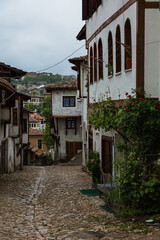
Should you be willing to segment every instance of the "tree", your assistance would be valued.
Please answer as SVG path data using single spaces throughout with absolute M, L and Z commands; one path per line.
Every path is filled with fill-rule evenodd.
M 121 174 L 117 178 L 118 183 L 117 192 L 120 193 L 121 202 L 125 209 L 128 213 L 139 214 L 154 213 L 160 211 L 159 201 L 160 197 L 160 168 L 158 164 L 158 155 L 160 147 L 160 101 L 151 98 L 139 87 L 138 89 L 132 90 L 132 96 L 126 93 L 127 98 L 123 103 L 115 104 L 110 97 L 100 103 L 95 107 L 91 111 L 89 119 L 91 124 L 96 128 L 101 127 L 107 131 L 113 129 L 122 137 L 116 146 L 124 157 L 123 159 L 117 161 L 116 166 Z
M 50 107 L 51 103 L 50 105 L 51 101 L 50 96 L 47 96 L 43 98 L 43 110 L 41 112 L 41 116 L 46 117 L 46 122 L 49 123 L 50 119 Z
M 31 109 L 29 110 L 33 110 L 37 109 L 37 105 L 33 103 L 27 103 L 26 102 L 25 107 Z
M 50 126 L 51 125 L 47 124 L 45 129 L 43 131 L 43 136 L 42 140 L 45 145 L 47 146 L 47 150 L 49 150 L 54 147 L 54 141 L 50 134 Z

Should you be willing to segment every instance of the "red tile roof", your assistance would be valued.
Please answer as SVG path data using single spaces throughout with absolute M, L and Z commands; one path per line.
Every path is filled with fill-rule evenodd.
M 29 117 L 31 119 L 42 120 L 46 119 L 46 118 L 37 114 L 31 113 Z
M 60 82 L 62 83 L 48 85 L 46 88 L 47 92 L 59 90 L 77 90 L 77 80 L 71 80 L 73 81 Z

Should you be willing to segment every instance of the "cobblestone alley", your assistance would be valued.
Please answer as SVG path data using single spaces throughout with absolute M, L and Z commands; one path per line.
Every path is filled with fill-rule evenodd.
M 25 167 L 24 170 L 10 175 L 5 175 L 0 181 L 0 240 L 4 239 L 9 240 L 23 240 L 27 239 L 31 240 L 44 239 L 53 240 L 68 239 L 96 239 L 117 240 L 121 239 L 130 240 L 134 239 L 141 240 L 160 240 L 160 234 L 159 227 L 155 226 L 152 228 L 147 226 L 141 227 L 135 227 L 135 224 L 126 222 L 122 222 L 111 214 L 102 209 L 100 206 L 104 204 L 103 200 L 98 197 L 90 197 L 82 195 L 78 190 L 85 188 L 91 188 L 91 179 L 86 173 L 82 172 L 80 167 L 68 166 L 49 166 L 45 167 Z

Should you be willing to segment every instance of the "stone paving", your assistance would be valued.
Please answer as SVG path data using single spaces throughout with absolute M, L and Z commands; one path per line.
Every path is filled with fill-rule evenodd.
M 87 174 L 81 171 L 81 167 L 71 166 L 60 166 L 37 167 L 25 167 L 23 171 L 17 172 L 10 175 L 5 175 L 0 181 L 0 240 L 21 240 L 25 239 L 32 240 L 39 240 L 43 239 L 50 240 L 58 240 L 63 239 L 67 240 L 86 239 L 118 240 L 122 239 L 129 240 L 160 240 L 160 232 L 159 226 L 150 227 L 138 225 L 134 223 L 123 222 L 101 208 L 100 206 L 104 204 L 103 200 L 98 197 L 90 197 L 82 195 L 79 191 L 80 189 L 91 188 L 91 179 Z

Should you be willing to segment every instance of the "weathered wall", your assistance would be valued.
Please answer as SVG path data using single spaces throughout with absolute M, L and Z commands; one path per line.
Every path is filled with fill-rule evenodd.
M 81 114 L 81 103 L 77 101 L 77 90 L 66 90 L 62 91 L 58 90 L 60 91 L 52 91 L 52 115 L 57 116 L 80 116 Z M 74 107 L 63 107 L 63 96 L 75 96 L 76 98 L 76 106 Z
M 43 136 L 29 136 L 29 139 L 30 145 L 35 146 L 33 147 L 38 148 L 38 140 L 43 138 L 41 137 Z M 40 149 L 36 152 L 40 153 L 47 152 L 47 148 L 45 144 L 42 144 L 42 149 Z
M 66 119 L 60 118 L 62 119 L 58 119 L 58 124 L 59 128 L 58 134 L 60 137 L 59 155 L 59 159 L 66 159 L 66 142 L 81 142 L 82 140 L 82 132 L 80 127 L 81 123 L 81 118 L 77 118 L 77 127 L 76 136 L 75 133 L 75 129 L 67 129 L 67 136 L 66 133 Z
M 160 13 L 159 9 L 146 9 L 145 12 L 145 21 L 146 25 L 145 32 L 145 90 L 153 97 L 160 98 Z

